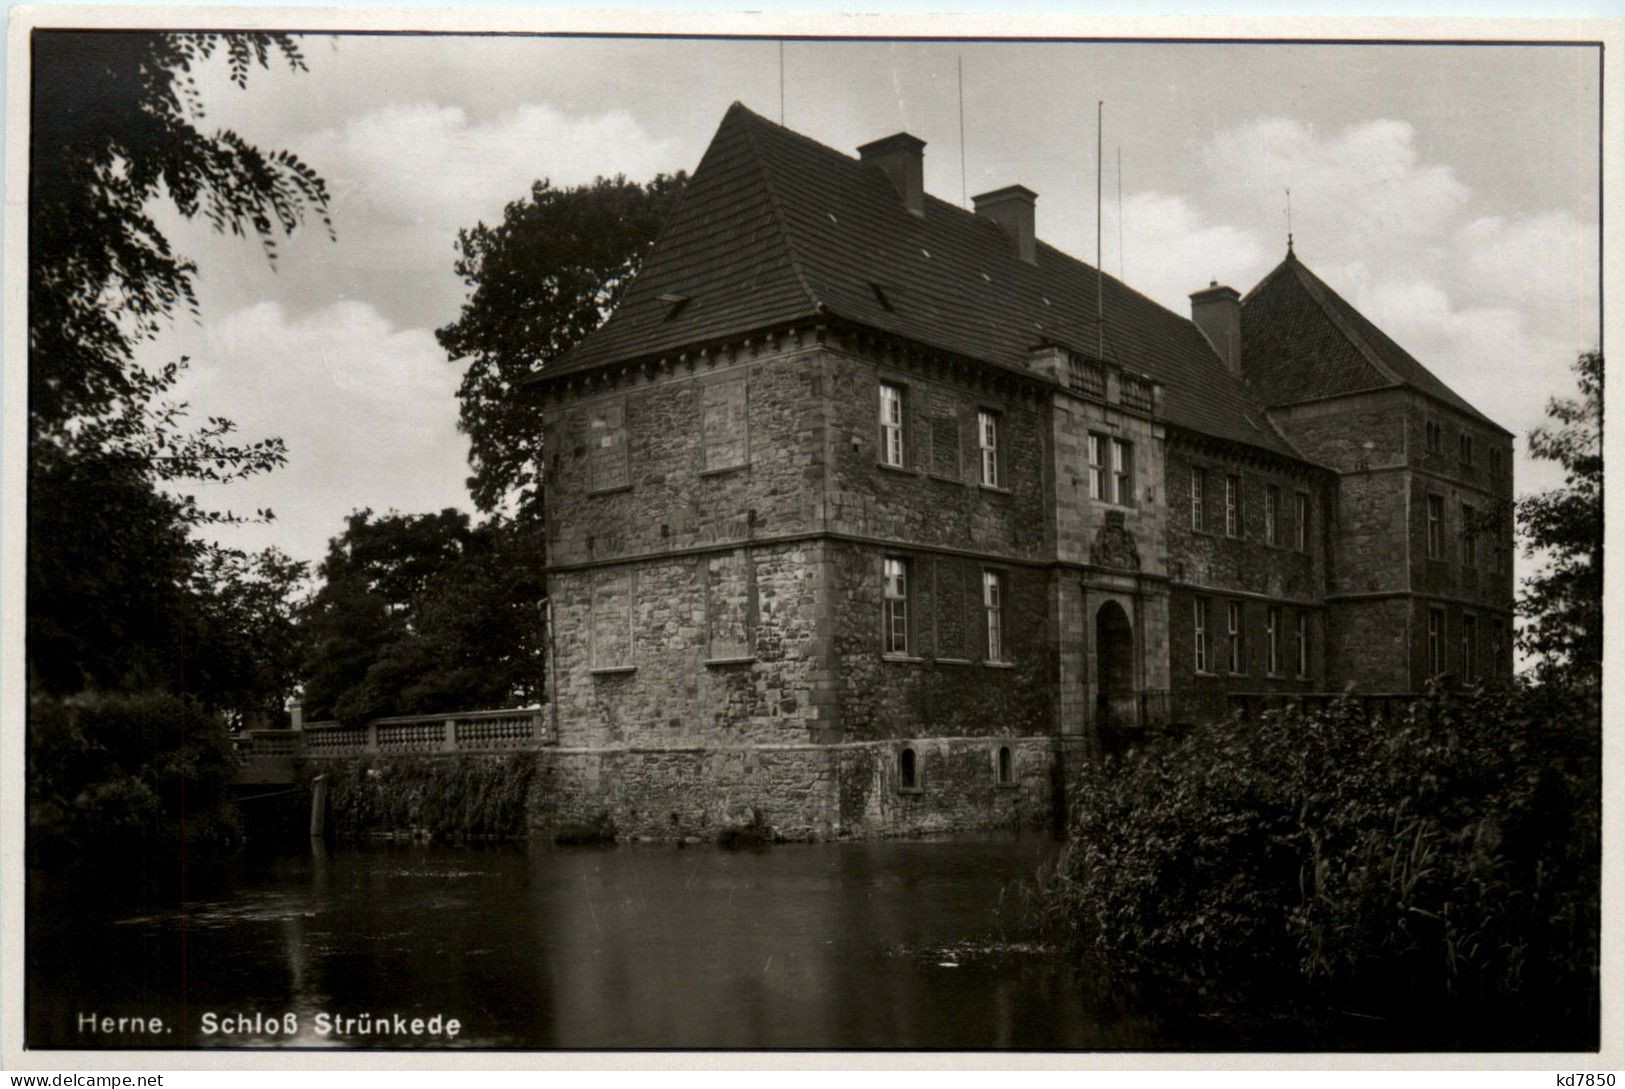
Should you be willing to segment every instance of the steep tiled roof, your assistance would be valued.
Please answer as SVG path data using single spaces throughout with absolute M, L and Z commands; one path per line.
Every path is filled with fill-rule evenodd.
M 1242 328 L 1244 370 L 1255 399 L 1266 405 L 1279 405 L 1378 388 L 1405 386 L 1427 394 L 1490 426 L 1503 430 L 1474 408 L 1316 276 L 1289 250 L 1287 257 L 1244 298 Z
M 1190 321 L 1052 247 L 1039 242 L 1034 265 L 1019 260 L 1012 238 L 992 220 L 928 196 L 923 217 L 909 214 L 883 171 L 770 122 L 737 104 L 730 108 L 639 276 L 610 320 L 545 372 L 555 374 L 641 357 L 819 315 L 841 318 L 996 366 L 1022 369 L 1031 348 L 1045 340 L 1091 352 L 1103 343 L 1104 357 L 1163 383 L 1165 419 L 1193 431 L 1297 456 Z M 1096 323 L 1097 282 L 1103 295 L 1104 336 Z

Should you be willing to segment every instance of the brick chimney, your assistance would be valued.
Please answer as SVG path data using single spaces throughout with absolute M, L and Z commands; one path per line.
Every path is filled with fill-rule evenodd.
M 1190 294 L 1192 319 L 1205 336 L 1227 368 L 1239 376 L 1241 372 L 1241 310 L 1239 293 L 1234 289 L 1211 280 L 1209 287 Z
M 1035 218 L 1036 193 L 1025 187 L 1017 184 L 972 197 L 976 213 L 992 219 L 1014 238 L 1019 258 L 1028 263 L 1036 263 Z
M 923 162 L 924 141 L 906 132 L 901 132 L 860 146 L 857 150 L 861 161 L 880 167 L 888 176 L 899 193 L 906 208 L 913 214 L 924 216 Z

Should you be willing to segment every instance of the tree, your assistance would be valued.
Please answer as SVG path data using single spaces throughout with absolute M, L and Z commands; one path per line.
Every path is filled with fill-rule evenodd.
M 364 509 L 349 516 L 344 533 L 333 538 L 320 570 L 322 584 L 302 612 L 301 631 L 305 708 L 310 720 L 332 718 L 352 723 L 383 715 L 424 713 L 504 706 L 538 698 L 541 690 L 541 564 L 534 534 L 507 522 L 472 525 L 468 515 L 450 508 L 437 514 L 381 516 Z
M 219 482 L 274 469 L 286 459 L 280 439 L 236 442 L 232 422 L 218 416 L 188 430 L 185 405 L 168 399 L 186 361 L 149 371 L 137 363 L 134 351 L 184 308 L 196 314 L 195 265 L 174 251 L 148 211 L 152 202 L 167 198 L 184 217 L 202 216 L 219 230 L 258 238 L 271 259 L 277 234 L 293 231 L 309 213 L 328 223 L 326 186 L 289 151 L 262 151 L 228 130 L 205 135 L 192 66 L 223 52 L 237 87 L 279 54 L 296 71 L 304 64 L 294 39 L 281 35 L 37 31 L 33 38 L 34 81 L 29 218 L 29 663 L 31 684 L 46 694 L 146 685 L 204 696 L 213 707 L 241 717 L 288 683 L 265 675 L 266 656 L 215 653 L 224 645 L 268 636 L 266 608 L 286 612 L 291 583 L 303 573 L 278 554 L 249 557 L 198 540 L 195 528 L 237 516 L 207 511 L 174 488 L 188 481 Z
M 511 202 L 497 226 L 479 225 L 459 232 L 457 272 L 471 290 L 456 321 L 436 331 L 438 340 L 453 359 L 469 362 L 459 390 L 461 430 L 471 438 L 469 487 L 476 508 L 487 513 L 511 506 L 522 515 L 535 515 L 540 498 L 537 475 L 543 439 L 534 409 L 515 393 L 515 384 L 572 347 L 605 319 L 636 272 L 674 200 L 686 186 L 686 174 L 660 175 L 643 186 L 620 176 L 562 190 L 544 180 L 534 183 L 529 199 Z
M 1540 670 L 1586 684 L 1600 683 L 1603 627 L 1602 426 L 1603 356 L 1598 350 L 1580 354 L 1575 366 L 1579 399 L 1555 398 L 1548 402 L 1548 423 L 1529 433 L 1531 455 L 1560 463 L 1566 472 L 1563 487 L 1520 497 L 1516 508 L 1526 555 L 1546 560 L 1540 572 L 1525 581 L 1518 609 L 1526 621 L 1518 636 L 1525 651 L 1540 658 Z

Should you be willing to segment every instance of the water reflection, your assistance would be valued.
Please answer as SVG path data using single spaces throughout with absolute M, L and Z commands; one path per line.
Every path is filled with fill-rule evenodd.
M 1005 893 L 1055 851 L 1046 839 L 1006 837 L 975 840 L 793 845 L 752 852 L 644 847 L 563 850 L 548 848 L 341 847 L 123 883 L 87 874 L 30 874 L 28 1021 L 31 1046 L 447 1045 L 445 1037 L 322 1036 L 320 1014 L 458 1018 L 457 1046 L 545 1048 L 1070 1048 L 1192 1046 L 1149 1021 L 1108 1013 L 1092 983 L 1040 956 L 974 954 L 999 938 L 1011 912 Z M 172 1033 L 98 1035 L 78 1031 L 79 1014 L 162 1017 Z M 205 1035 L 204 1014 L 262 1016 L 241 1033 Z M 291 1011 L 299 1024 L 293 1039 L 266 1026 Z

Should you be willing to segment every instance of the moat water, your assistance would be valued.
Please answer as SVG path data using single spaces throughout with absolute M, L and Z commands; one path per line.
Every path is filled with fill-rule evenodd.
M 344 846 L 190 868 L 185 874 L 114 876 L 85 869 L 30 872 L 26 1019 L 29 1046 L 636 1048 L 1083 1049 L 1235 1047 L 1234 1039 L 1123 1010 L 1100 980 L 1020 941 L 1021 885 L 1056 856 L 1057 843 L 1037 836 L 792 845 L 739 852 L 710 847 Z

